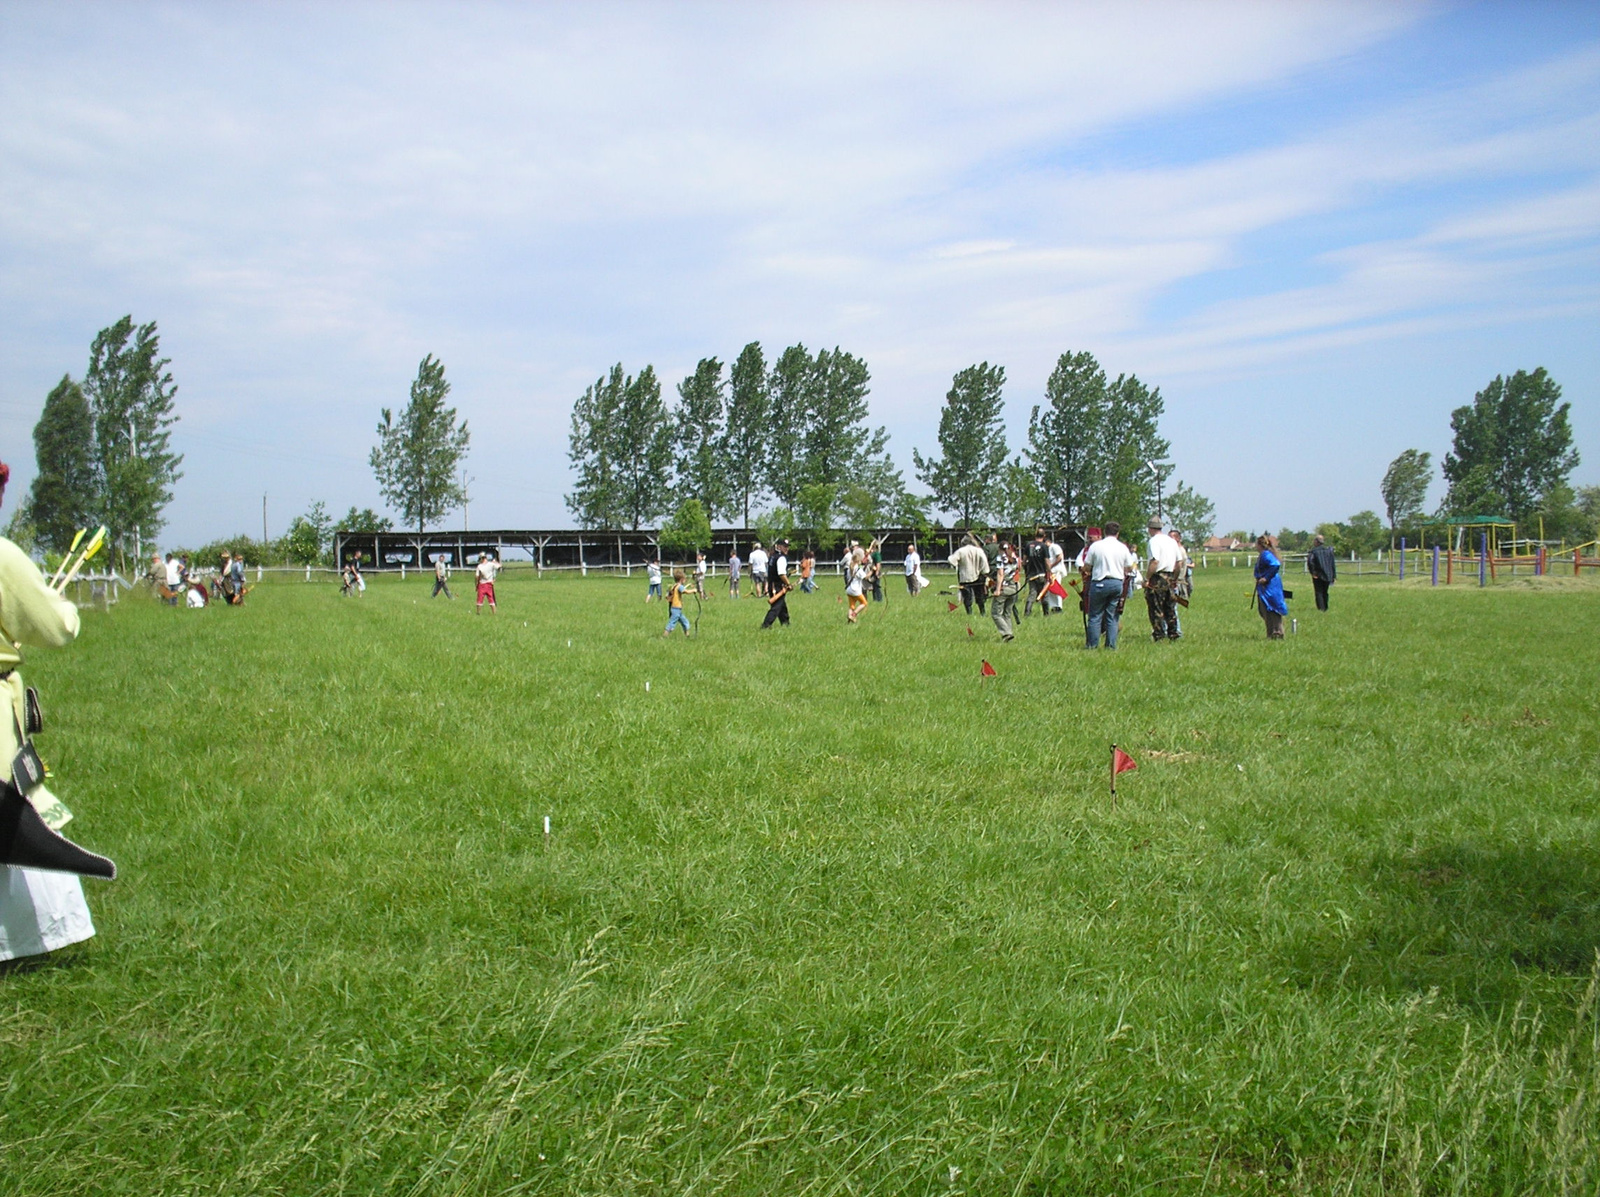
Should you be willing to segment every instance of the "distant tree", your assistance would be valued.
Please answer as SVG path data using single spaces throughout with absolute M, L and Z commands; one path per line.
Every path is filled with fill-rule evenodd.
M 717 358 L 705 358 L 698 363 L 694 373 L 677 385 L 680 401 L 673 417 L 673 436 L 677 489 L 680 497 L 697 499 L 708 518 L 726 510 L 729 504 L 728 480 L 722 444 L 726 386 L 722 364 Z
M 346 514 L 336 522 L 335 532 L 367 533 L 386 532 L 393 530 L 393 522 L 388 518 L 380 515 L 368 508 L 358 510 L 353 505 Z
M 1026 456 L 1043 499 L 1044 516 L 1065 523 L 1085 523 L 1103 500 L 1104 439 L 1109 405 L 1105 372 L 1091 353 L 1062 354 L 1046 385 L 1046 404 L 1034 407 L 1030 416 Z
M 865 361 L 836 347 L 832 351 L 820 350 L 812 363 L 813 382 L 809 390 L 810 404 L 805 415 L 803 438 L 804 466 L 802 472 L 803 482 L 843 485 L 865 470 L 876 475 L 858 480 L 881 496 L 888 494 L 882 475 L 887 432 L 883 427 L 872 431 L 867 424 L 870 373 Z M 896 473 L 893 490 L 898 491 L 899 477 Z
M 940 415 L 938 437 L 941 449 L 939 457 L 925 459 L 913 449 L 913 459 L 918 479 L 931 488 L 935 504 L 956 514 L 960 527 L 971 527 L 994 512 L 1008 454 L 1003 421 L 1004 368 L 983 362 L 956 372 Z
M 1577 489 L 1574 498 L 1574 507 L 1580 518 L 1578 526 L 1580 536 L 1600 539 L 1600 486 L 1585 486 Z
M 1047 508 L 1048 501 L 1035 469 L 1025 465 L 1020 457 L 1015 457 L 1003 467 L 1001 488 L 996 500 L 995 512 L 1001 526 L 1020 536 L 1048 519 Z
M 743 526 L 749 527 L 751 502 L 761 494 L 764 471 L 763 451 L 769 405 L 767 370 L 763 350 L 757 341 L 745 346 L 731 368 L 729 395 L 722 445 L 722 456 L 726 472 L 730 514 L 742 515 Z
M 99 504 L 93 420 L 83 389 L 66 374 L 47 397 L 41 416 L 33 431 L 37 469 L 25 508 L 40 544 L 56 552 L 65 552 L 77 531 L 94 523 Z
M 647 364 L 639 374 L 624 379 L 621 406 L 616 410 L 610 448 L 616 471 L 617 513 L 621 524 L 636 530 L 666 514 L 671 494 L 672 428 L 653 367 Z
M 305 514 L 296 516 L 291 523 L 281 545 L 283 557 L 294 564 L 313 565 L 322 563 L 326 558 L 333 534 L 335 522 L 322 501 L 315 501 Z
M 1382 478 L 1381 489 L 1392 541 L 1399 523 L 1412 521 L 1421 514 L 1432 472 L 1430 453 L 1407 448 L 1391 463 Z
M 660 546 L 669 552 L 689 555 L 699 551 L 708 551 L 711 546 L 711 527 L 708 515 L 698 499 L 688 498 L 681 503 L 672 517 L 662 528 L 660 534 Z
M 408 405 L 396 422 L 390 409 L 384 408 L 377 428 L 379 443 L 372 449 L 369 460 L 384 499 L 419 536 L 463 502 L 464 492 L 458 469 L 467 452 L 470 437 L 466 421 L 457 421 L 456 409 L 445 405 L 450 389 L 442 363 L 429 354 L 422 361 L 411 387 Z
M 817 381 L 814 359 L 802 343 L 786 348 L 774 363 L 767 377 L 767 410 L 761 456 L 763 463 L 762 482 L 782 506 L 792 511 L 801 488 L 809 481 L 830 481 L 807 470 L 805 457 L 808 414 L 813 406 L 812 390 Z
M 1366 510 L 1349 517 L 1340 527 L 1340 547 L 1361 555 L 1371 552 L 1383 545 L 1385 528 L 1383 521 L 1374 511 Z
M 614 451 L 614 429 L 622 406 L 626 382 L 622 367 L 618 362 L 607 376 L 602 376 L 587 388 L 574 405 L 570 420 L 569 459 L 578 476 L 575 486 L 565 497 L 566 506 L 585 529 L 621 526 L 621 483 Z
M 1569 419 L 1570 403 L 1559 403 L 1561 389 L 1542 366 L 1531 373 L 1520 370 L 1509 378 L 1497 375 L 1472 403 L 1452 412 L 1453 445 L 1442 466 L 1449 489 L 1444 505 L 1453 515 L 1503 514 L 1520 523 L 1536 511 L 1542 498 L 1567 480 L 1580 459 L 1573 447 Z
M 798 527 L 807 530 L 811 541 L 816 547 L 824 549 L 835 547 L 842 539 L 842 533 L 833 526 L 838 508 L 839 488 L 831 483 L 811 483 L 801 488 L 795 510 L 795 520 Z
M 99 515 L 122 554 L 142 558 L 144 540 L 153 539 L 164 525 L 163 510 L 170 501 L 183 456 L 170 452 L 171 427 L 179 419 L 174 412 L 175 383 L 167 368 L 171 361 L 161 357 L 156 323 L 135 326 L 130 315 L 96 334 L 82 388 L 93 416 Z
M 1181 534 L 1185 545 L 1193 547 L 1199 545 L 1212 535 L 1215 527 L 1215 511 L 1212 502 L 1181 481 L 1165 498 L 1165 512 L 1169 525 Z
M 1301 530 L 1295 530 L 1286 526 L 1281 528 L 1277 534 L 1279 546 L 1283 551 L 1298 552 L 1306 551 L 1310 546 L 1312 533 Z

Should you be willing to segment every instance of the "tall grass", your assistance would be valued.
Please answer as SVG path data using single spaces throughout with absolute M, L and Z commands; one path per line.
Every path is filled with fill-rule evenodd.
M 495 618 L 428 596 L 429 580 L 376 580 L 363 600 L 339 600 L 330 585 L 268 582 L 242 610 L 179 611 L 130 601 L 88 621 L 78 646 L 29 660 L 51 722 L 42 744 L 85 843 L 118 859 L 120 880 L 89 888 L 100 937 L 0 976 L 0 1191 L 22 1193 L 1580 1193 L 1600 1186 L 1596 762 L 1600 607 L 1590 586 L 1442 591 L 1378 583 L 1336 587 L 1330 615 L 1299 606 L 1300 634 L 1268 645 L 1238 576 L 1204 577 L 1181 644 L 1152 646 L 1131 618 L 1121 652 L 1085 654 L 1076 617 L 1027 621 L 1013 645 L 932 595 L 891 600 L 846 628 L 836 582 L 793 602 L 794 627 L 759 633 L 760 603 L 707 602 L 696 639 L 661 640 L 664 609 L 642 604 L 643 581 L 507 578 Z M 1140 760 L 1113 807 L 1105 790 L 1111 740 Z

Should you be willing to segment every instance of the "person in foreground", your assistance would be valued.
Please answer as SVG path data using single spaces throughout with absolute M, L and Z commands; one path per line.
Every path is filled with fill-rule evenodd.
M 0 539 L 0 672 L 9 718 L 0 716 L 0 830 L 0 961 L 49 952 L 90 938 L 96 934 L 77 873 L 112 879 L 116 870 L 109 860 L 87 852 L 50 829 L 35 806 L 43 802 L 64 821 L 65 812 L 39 781 L 43 771 L 30 739 L 42 726 L 38 705 L 16 671 L 22 660 L 18 645 L 61 647 L 71 642 L 79 632 L 78 609 L 47 585 L 32 561 L 9 539 Z M 9 477 L 9 468 L 0 463 L 0 496 Z
M 1281 562 L 1275 551 L 1275 538 L 1263 532 L 1257 539 L 1256 544 L 1259 554 L 1254 570 L 1255 584 L 1255 597 L 1258 610 L 1265 623 L 1267 637 L 1270 641 L 1284 639 L 1283 618 L 1287 613 L 1286 597 L 1281 578 Z
M 1313 546 L 1308 555 L 1307 567 L 1313 582 L 1316 610 L 1324 612 L 1329 610 L 1329 589 L 1336 579 L 1336 565 L 1333 551 L 1326 545 L 1324 536 L 1318 533 L 1314 539 Z
M 1099 649 L 1103 635 L 1106 648 L 1114 650 L 1117 646 L 1119 620 L 1134 576 L 1138 570 L 1138 558 L 1119 538 L 1121 527 L 1118 521 L 1109 521 L 1104 528 L 1104 536 L 1090 544 L 1085 552 L 1085 568 L 1090 577 L 1089 603 L 1086 627 L 1086 649 Z

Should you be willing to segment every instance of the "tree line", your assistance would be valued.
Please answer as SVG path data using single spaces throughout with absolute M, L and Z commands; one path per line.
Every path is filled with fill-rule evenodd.
M 1091 353 L 1063 353 L 1029 419 L 1026 443 L 1015 455 L 1008 446 L 1003 415 L 1006 369 L 983 361 L 955 373 L 940 413 L 937 454 L 912 453 L 915 475 L 929 493 L 913 493 L 886 451 L 887 431 L 868 422 L 869 368 L 864 360 L 837 347 L 813 352 L 801 343 L 784 349 L 770 364 L 760 342 L 747 344 L 728 367 L 717 357 L 703 358 L 676 387 L 677 403 L 668 406 L 653 365 L 630 374 L 619 362 L 578 396 L 571 413 L 568 455 L 576 478 L 565 504 L 583 527 L 640 529 L 667 517 L 664 539 L 686 547 L 703 541 L 714 518 L 771 531 L 805 530 L 815 538 L 836 539 L 840 527 L 865 530 L 886 525 L 928 527 L 934 513 L 948 513 L 960 527 L 1078 524 L 1113 518 L 1136 527 L 1161 504 L 1182 530 L 1200 539 L 1211 533 L 1212 505 L 1183 483 L 1161 493 L 1171 467 L 1164 460 L 1170 447 L 1158 429 L 1164 406 L 1160 393 L 1129 373 L 1112 380 Z

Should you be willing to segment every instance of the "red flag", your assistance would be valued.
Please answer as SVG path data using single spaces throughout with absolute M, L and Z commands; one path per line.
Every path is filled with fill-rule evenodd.
M 996 670 L 986 659 L 982 661 L 981 670 L 981 677 L 985 678 L 997 676 Z
M 957 608 L 957 603 L 952 601 L 947 601 L 947 612 L 954 612 Z
M 1052 577 L 1048 584 L 1044 589 L 1044 593 L 1053 595 L 1064 600 L 1068 597 L 1067 593 L 1058 580 Z
M 973 629 L 969 626 L 967 630 L 969 637 L 973 637 L 974 635 Z
M 1119 748 L 1113 746 L 1113 775 L 1138 768 L 1137 762 L 1129 755 Z

